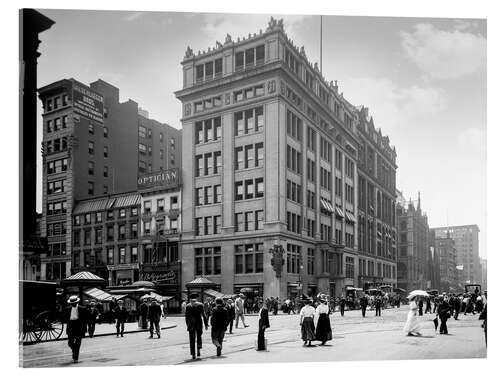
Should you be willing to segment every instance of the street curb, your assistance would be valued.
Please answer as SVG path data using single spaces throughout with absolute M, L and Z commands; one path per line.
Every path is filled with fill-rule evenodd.
M 40 343 L 51 342 L 60 341 L 64 341 L 68 340 L 67 336 L 62 338 L 54 339 L 41 341 L 39 342 L 30 342 L 22 343 L 23 346 L 32 345 L 34 345 Z M 136 330 L 128 331 L 124 331 L 124 335 L 126 334 L 144 332 L 148 332 L 149 334 L 149 329 L 138 329 Z M 93 339 L 94 337 L 113 336 L 117 334 L 114 332 L 110 332 L 108 333 L 94 334 Z M 162 330 L 165 330 L 175 328 L 178 326 L 176 324 L 172 324 L 167 326 L 159 328 Z M 91 338 L 87 335 L 83 338 L 86 339 Z

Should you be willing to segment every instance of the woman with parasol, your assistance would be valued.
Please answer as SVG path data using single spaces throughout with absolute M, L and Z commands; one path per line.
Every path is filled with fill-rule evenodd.
M 408 336 L 421 336 L 420 330 L 420 326 L 417 320 L 417 313 L 418 309 L 417 300 L 421 294 L 415 292 L 410 293 L 408 297 L 410 303 L 409 310 L 406 323 L 403 330 L 407 333 Z

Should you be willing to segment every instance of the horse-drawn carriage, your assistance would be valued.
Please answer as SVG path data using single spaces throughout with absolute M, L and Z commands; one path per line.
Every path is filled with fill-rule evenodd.
M 52 282 L 30 281 L 19 281 L 20 300 L 19 335 L 19 341 L 23 343 L 34 343 L 42 341 L 58 339 L 62 335 L 64 327 L 62 320 L 62 304 L 58 301 L 57 284 Z

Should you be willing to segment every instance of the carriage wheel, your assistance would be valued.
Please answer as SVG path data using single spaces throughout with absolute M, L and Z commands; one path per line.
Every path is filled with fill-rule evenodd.
M 50 311 L 46 311 L 39 314 L 35 319 L 36 331 L 38 335 L 40 341 L 55 340 L 59 338 L 62 334 L 63 330 L 63 323 L 60 321 L 54 318 Z
M 39 336 L 37 330 L 35 329 L 35 325 L 33 321 L 29 320 L 25 320 L 23 323 L 23 326 L 19 334 L 19 342 L 23 343 L 33 343 L 39 341 Z

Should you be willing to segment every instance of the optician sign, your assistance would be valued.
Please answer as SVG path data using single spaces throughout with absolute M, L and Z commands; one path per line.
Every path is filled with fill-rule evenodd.
M 160 188 L 165 189 L 178 187 L 180 184 L 180 173 L 178 168 L 175 168 L 164 171 L 156 172 L 143 175 L 139 176 L 138 181 L 138 189 L 142 190 L 154 188 Z
M 99 94 L 91 90 L 78 82 L 74 81 L 73 84 L 72 97 L 73 95 L 73 107 L 78 114 L 89 119 L 97 122 L 103 124 L 104 102 L 104 98 Z

